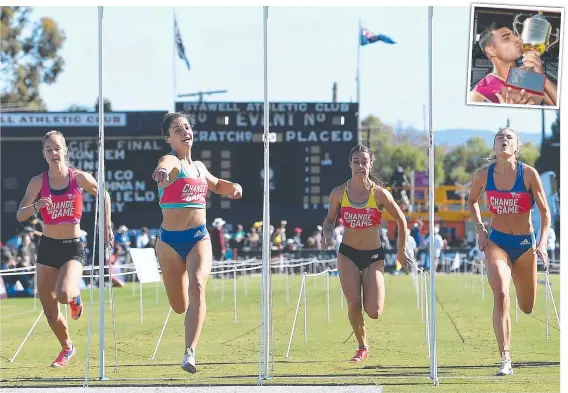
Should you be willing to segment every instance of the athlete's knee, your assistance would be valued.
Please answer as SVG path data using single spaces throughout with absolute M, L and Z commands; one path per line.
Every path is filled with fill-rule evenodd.
M 206 282 L 205 278 L 201 277 L 196 277 L 196 279 L 191 282 L 190 287 L 189 295 L 190 299 L 190 303 L 201 302 L 205 297 L 205 290 Z
M 347 299 L 348 310 L 351 312 L 356 311 L 361 311 L 362 307 L 362 301 L 360 297 L 356 297 L 358 298 L 351 299 Z
M 373 319 L 377 319 L 382 315 L 383 311 L 383 307 L 381 307 L 376 305 L 372 305 L 374 306 L 367 306 L 365 307 L 365 311 L 369 318 Z
M 56 295 L 58 302 L 62 304 L 69 304 L 74 297 L 73 294 L 69 290 L 65 288 L 62 288 L 56 291 Z
M 500 309 L 504 310 L 509 308 L 510 302 L 510 296 L 508 291 L 503 288 L 498 288 L 493 290 L 494 300 L 495 305 Z
M 44 310 L 44 314 L 49 324 L 50 324 L 57 321 L 59 315 L 59 311 L 60 310 L 57 308 L 52 309 Z

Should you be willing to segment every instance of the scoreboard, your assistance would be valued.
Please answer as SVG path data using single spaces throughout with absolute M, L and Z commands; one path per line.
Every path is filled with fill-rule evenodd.
M 298 226 L 310 231 L 324 219 L 331 190 L 349 177 L 348 155 L 351 148 L 357 144 L 358 105 L 349 103 L 272 103 L 269 108 L 270 132 L 276 134 L 276 141 L 270 144 L 270 186 L 271 220 L 274 224 L 285 218 L 291 227 Z M 248 229 L 253 222 L 262 220 L 264 184 L 263 103 L 185 102 L 176 104 L 176 110 L 188 112 L 194 131 L 193 159 L 203 161 L 211 173 L 217 177 L 240 183 L 243 188 L 243 199 L 233 200 L 212 193 L 208 193 L 208 223 L 218 216 L 232 224 L 242 224 Z M 162 218 L 158 203 L 157 187 L 151 176 L 159 158 L 170 150 L 161 134 L 160 125 L 166 112 L 125 112 L 105 114 L 105 174 L 106 186 L 111 196 L 114 223 L 136 229 L 144 226 L 158 228 Z M 90 172 L 96 177 L 98 157 L 98 130 L 96 113 L 3 113 L 1 153 L 2 179 L 2 239 L 7 240 L 21 225 L 15 220 L 15 213 L 31 177 L 47 170 L 47 164 L 41 154 L 41 138 L 48 130 L 57 129 L 63 132 L 68 143 L 70 165 Z M 94 198 L 85 193 L 83 229 L 91 234 L 94 223 Z
M 357 142 L 358 105 L 350 103 L 272 103 L 269 107 L 269 131 L 275 134 L 277 140 L 270 144 L 270 174 L 271 206 L 289 211 L 316 210 L 319 218 L 323 221 L 322 209 L 327 209 L 330 191 L 351 174 L 348 165 L 348 153 Z M 195 135 L 194 152 L 195 158 L 202 160 L 211 170 L 222 178 L 230 178 L 242 185 L 247 199 L 261 207 L 263 199 L 264 155 L 263 133 L 264 129 L 264 105 L 260 103 L 185 102 L 176 104 L 176 110 L 186 112 L 191 117 Z M 229 208 L 232 201 L 226 200 L 220 204 Z

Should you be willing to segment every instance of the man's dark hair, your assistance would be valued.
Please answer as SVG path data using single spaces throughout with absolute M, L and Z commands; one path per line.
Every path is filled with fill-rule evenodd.
M 479 40 L 479 46 L 481 50 L 485 55 L 486 53 L 486 47 L 491 44 L 491 40 L 493 35 L 493 32 L 499 29 L 507 26 L 501 24 L 493 23 L 488 28 L 484 29 L 480 35 Z

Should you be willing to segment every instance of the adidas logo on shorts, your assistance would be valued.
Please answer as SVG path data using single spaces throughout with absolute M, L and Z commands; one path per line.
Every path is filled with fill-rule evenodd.
M 371 259 L 375 259 L 379 257 L 379 254 L 375 254 L 371 256 Z
M 194 237 L 197 237 L 203 235 L 203 232 L 200 230 L 198 230 L 194 235 Z
M 522 245 L 528 245 L 530 244 L 528 240 L 526 239 L 525 239 L 519 244 Z

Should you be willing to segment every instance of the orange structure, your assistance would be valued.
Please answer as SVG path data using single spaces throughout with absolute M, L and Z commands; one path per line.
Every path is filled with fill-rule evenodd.
M 455 228 L 455 237 L 458 239 L 463 239 L 467 237 L 467 232 L 474 231 L 474 224 L 471 222 L 467 197 L 469 190 L 466 186 L 449 186 L 443 185 L 435 188 L 434 196 L 435 206 L 435 224 L 437 225 L 443 222 L 444 226 L 449 229 Z M 415 221 L 420 220 L 424 223 L 422 230 L 423 235 L 427 234 L 429 226 L 428 215 L 428 187 L 414 187 L 413 191 L 410 187 L 401 187 L 411 199 L 412 208 L 410 212 L 405 212 L 410 228 Z M 396 223 L 388 212 L 384 211 L 383 216 L 383 222 L 385 222 L 391 238 L 392 238 L 396 228 Z M 479 202 L 482 214 L 483 220 L 491 218 L 487 207 L 486 198 L 482 195 Z M 412 195 L 417 196 L 412 199 Z

